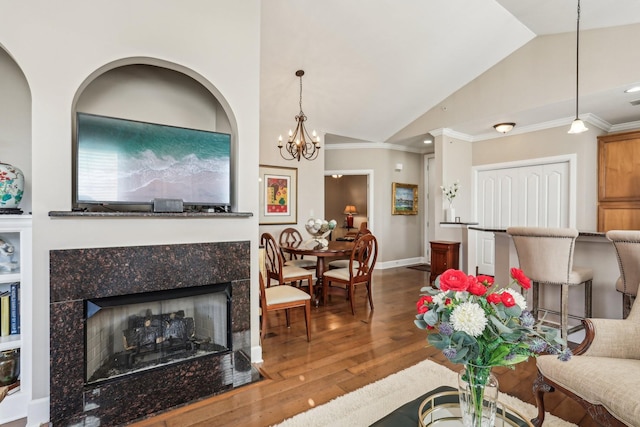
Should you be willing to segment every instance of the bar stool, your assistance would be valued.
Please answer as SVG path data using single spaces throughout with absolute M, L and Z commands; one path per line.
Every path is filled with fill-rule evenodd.
M 620 274 L 616 282 L 616 290 L 622 293 L 623 301 L 623 318 L 626 319 L 629 314 L 638 291 L 640 280 L 640 230 L 611 230 L 606 233 L 606 237 L 611 240 L 616 250 Z
M 578 235 L 578 230 L 571 228 L 519 227 L 508 227 L 507 232 L 513 239 L 518 256 L 521 270 L 531 279 L 533 292 L 532 299 L 532 314 L 536 320 L 540 311 L 560 316 L 560 324 L 561 336 L 566 340 L 569 334 L 583 328 L 582 324 L 568 329 L 568 318 L 580 319 L 592 317 L 592 290 L 593 270 L 573 265 L 575 241 Z M 561 285 L 560 311 L 556 311 L 539 307 L 539 284 Z M 569 314 L 568 307 L 569 287 L 584 284 L 584 318 Z

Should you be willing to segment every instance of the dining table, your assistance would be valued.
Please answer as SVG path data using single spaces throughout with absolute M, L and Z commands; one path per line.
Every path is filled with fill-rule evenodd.
M 316 263 L 316 273 L 317 283 L 322 284 L 322 289 L 326 286 L 324 281 L 322 280 L 323 274 L 326 270 L 328 266 L 327 259 L 336 258 L 342 258 L 349 257 L 354 247 L 354 241 L 329 241 L 327 247 L 323 247 L 319 245 L 314 241 L 296 241 L 281 246 L 281 251 L 293 254 L 297 256 L 315 256 L 317 260 Z M 321 289 L 318 285 L 317 289 Z

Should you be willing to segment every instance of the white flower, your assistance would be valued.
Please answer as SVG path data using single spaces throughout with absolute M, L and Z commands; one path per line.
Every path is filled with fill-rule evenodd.
M 526 300 L 523 295 L 519 292 L 515 291 L 510 291 L 511 295 L 513 296 L 516 303 L 523 311 L 527 309 L 527 304 Z
M 454 308 L 450 319 L 453 326 L 454 330 L 464 332 L 474 337 L 481 336 L 488 322 L 483 309 L 476 303 L 470 302 L 465 302 Z
M 439 306 L 444 305 L 446 299 L 445 295 L 447 295 L 443 292 L 441 292 L 433 296 L 433 300 L 434 304 L 439 305 Z
M 451 204 L 453 200 L 456 196 L 459 189 L 459 184 L 457 180 L 456 182 L 449 187 L 447 188 L 443 186 L 440 186 L 444 196 L 448 201 Z

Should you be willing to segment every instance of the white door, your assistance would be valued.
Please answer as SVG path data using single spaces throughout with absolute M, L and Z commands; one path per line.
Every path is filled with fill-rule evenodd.
M 477 171 L 476 186 L 476 207 L 478 222 L 483 228 L 503 230 L 510 226 L 569 227 L 570 175 L 570 164 L 567 160 L 557 162 L 514 167 L 498 167 Z M 493 232 L 478 232 L 476 239 L 476 263 L 479 274 L 494 275 L 494 259 L 495 249 Z

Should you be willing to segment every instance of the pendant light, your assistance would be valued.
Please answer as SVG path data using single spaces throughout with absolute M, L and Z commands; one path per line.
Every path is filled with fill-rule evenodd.
M 579 118 L 578 114 L 579 110 L 578 105 L 579 95 L 579 35 L 580 13 L 580 0 L 578 0 L 577 7 L 577 14 L 576 47 L 576 115 L 574 120 L 568 132 L 570 134 L 576 134 L 584 132 L 588 130 L 583 121 Z

